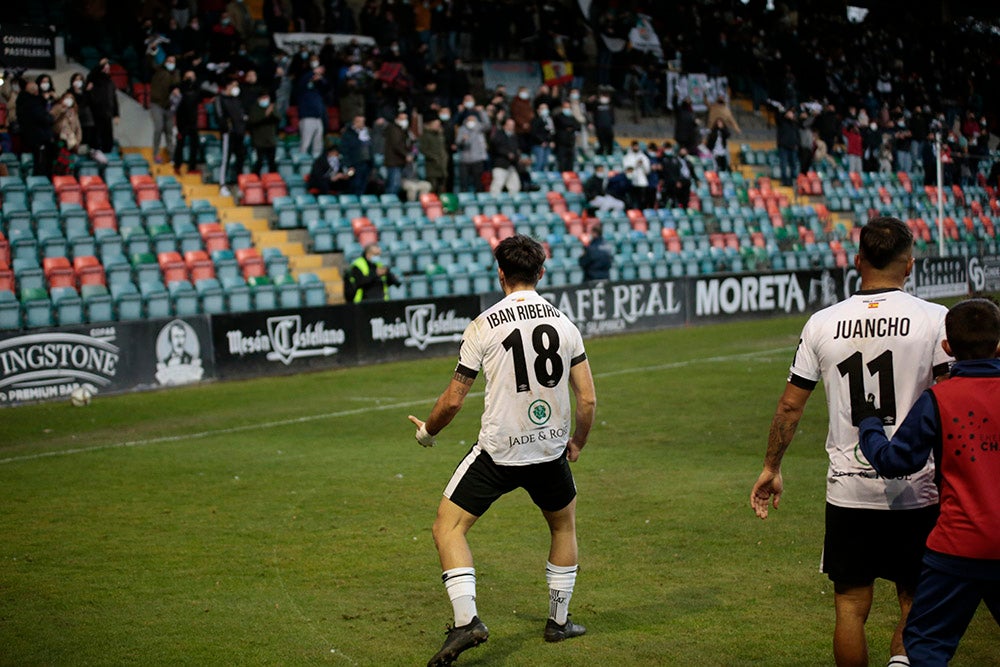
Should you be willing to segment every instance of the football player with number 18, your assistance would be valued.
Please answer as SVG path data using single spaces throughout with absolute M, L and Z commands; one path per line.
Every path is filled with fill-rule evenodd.
M 545 250 L 535 241 L 520 234 L 503 240 L 495 250 L 499 281 L 506 297 L 474 319 L 464 332 L 455 373 L 425 422 L 411 415 L 409 419 L 417 426 L 416 439 L 423 446 L 433 446 L 435 437 L 457 415 L 478 373 L 483 370 L 486 380 L 484 412 L 477 442 L 459 464 L 444 492 L 432 531 L 443 571 L 442 578 L 453 607 L 455 623 L 438 653 L 431 658 L 429 666 L 452 664 L 461 652 L 486 641 L 489 631 L 477 615 L 475 571 L 466 533 L 499 496 L 524 487 L 547 521 L 551 537 L 546 572 L 550 600 L 549 617 L 542 637 L 553 642 L 583 635 L 586 629 L 569 619 L 568 608 L 579 566 L 575 523 L 576 489 L 569 463 L 577 460 L 586 442 L 594 419 L 596 400 L 592 375 L 578 328 L 534 290 L 544 271 Z M 570 389 L 575 397 L 575 410 L 570 399 Z
M 822 569 L 834 584 L 835 619 L 834 656 L 838 667 L 869 664 L 865 624 L 871 607 L 876 577 L 895 582 L 901 618 L 890 641 L 890 667 L 909 665 L 902 642 L 902 631 L 920 572 L 925 541 L 937 518 L 938 498 L 932 464 L 909 476 L 888 479 L 879 476 L 860 452 L 856 424 L 869 403 L 874 406 L 890 436 L 923 391 L 946 374 L 950 359 L 941 346 L 947 309 L 907 294 L 902 288 L 913 267 L 913 236 L 905 224 L 896 218 L 880 217 L 870 220 L 862 229 L 855 264 L 861 276 L 861 291 L 811 316 L 801 334 L 788 379 L 771 424 L 764 466 L 750 494 L 750 504 L 759 518 L 767 518 L 769 503 L 777 510 L 783 490 L 781 462 L 814 387 L 822 379 L 825 388 L 829 420 L 826 448 L 829 457 Z

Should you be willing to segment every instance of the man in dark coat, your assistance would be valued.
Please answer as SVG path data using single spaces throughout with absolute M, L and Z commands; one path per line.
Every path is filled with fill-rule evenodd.
M 38 83 L 29 80 L 25 85 L 24 90 L 17 96 L 16 105 L 17 118 L 20 125 L 21 144 L 23 152 L 31 152 L 34 160 L 34 174 L 51 177 L 54 157 L 54 148 L 53 119 L 48 110 L 46 100 L 40 95 Z
M 199 153 L 198 111 L 202 95 L 194 70 L 184 72 L 180 87 L 181 96 L 176 113 L 176 122 L 178 133 L 173 159 L 175 173 L 179 173 L 183 161 L 183 150 L 186 142 L 188 146 L 188 173 L 198 173 Z
M 239 99 L 240 91 L 238 80 L 233 80 L 221 90 L 217 99 L 220 130 L 223 137 L 223 153 L 224 159 L 219 180 L 221 188 L 219 193 L 227 197 L 230 193 L 228 185 L 236 179 L 229 179 L 228 160 L 231 155 L 234 159 L 234 172 L 237 177 L 243 172 L 246 156 L 245 137 L 247 129 L 247 121 L 243 106 Z
M 99 65 L 88 74 L 88 84 L 90 84 L 90 96 L 91 108 L 94 118 L 94 148 L 105 153 L 111 152 L 114 146 L 114 135 L 113 128 L 119 117 L 119 108 L 117 98 L 117 90 L 110 76 L 110 62 L 106 57 L 99 61 Z
M 570 103 L 568 100 L 563 103 L 559 113 L 553 118 L 555 129 L 555 143 L 558 168 L 560 172 L 574 171 L 575 164 L 576 137 L 581 128 L 579 121 L 573 115 Z
M 257 94 L 257 98 L 249 111 L 247 124 L 249 129 L 251 142 L 256 154 L 256 158 L 253 168 L 253 172 L 259 175 L 262 171 L 265 163 L 269 172 L 277 171 L 276 159 L 277 135 L 277 130 L 279 119 L 269 93 L 266 89 L 260 89 Z

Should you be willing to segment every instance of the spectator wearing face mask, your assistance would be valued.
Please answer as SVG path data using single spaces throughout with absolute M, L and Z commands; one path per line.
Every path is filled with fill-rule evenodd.
M 212 27 L 209 39 L 209 60 L 214 63 L 228 63 L 237 50 L 240 39 L 231 18 L 227 12 L 222 12 L 219 23 Z
M 254 20 L 246 6 L 244 0 L 232 0 L 226 6 L 226 13 L 232 21 L 233 27 L 242 40 L 246 40 L 253 36 Z
M 49 109 L 50 109 L 57 103 L 57 96 L 55 92 L 51 77 L 47 74 L 41 74 L 36 79 L 36 83 L 38 84 L 40 96 L 44 99 Z
M 400 112 L 385 131 L 384 165 L 387 171 L 385 193 L 398 196 L 401 188 L 403 172 L 404 168 L 413 161 L 413 141 L 409 132 L 409 120 L 406 112 Z
M 315 55 L 310 61 L 310 68 L 300 75 L 297 82 L 295 95 L 299 111 L 300 152 L 317 158 L 322 152 L 327 110 L 324 99 L 329 89 L 329 84 L 325 76 L 325 69 Z
M 202 95 L 196 74 L 193 70 L 189 70 L 184 73 L 179 89 L 180 95 L 175 115 L 178 134 L 173 159 L 175 173 L 179 174 L 181 166 L 184 162 L 183 157 L 183 150 L 186 143 L 188 147 L 188 173 L 198 173 L 199 153 L 198 109 L 202 99 Z
M 487 124 L 476 115 L 468 115 L 456 133 L 456 143 L 459 153 L 459 186 L 461 191 L 474 192 L 479 190 L 482 175 L 487 157 L 487 146 L 485 134 Z
M 532 122 L 535 116 L 535 112 L 532 106 L 529 92 L 527 88 L 521 87 L 514 98 L 510 103 L 509 108 L 510 117 L 515 121 L 515 133 L 519 142 L 519 149 L 526 152 L 531 149 L 531 136 Z
M 75 99 L 72 93 L 67 91 L 56 101 L 51 110 L 53 121 L 53 132 L 56 142 L 55 160 L 52 170 L 53 175 L 68 175 L 71 171 L 72 155 L 79 150 L 82 140 L 82 130 L 79 119 Z
M 254 105 L 250 108 L 247 121 L 251 142 L 256 155 L 256 159 L 252 169 L 255 174 L 261 174 L 266 162 L 267 167 L 266 171 L 271 172 L 277 171 L 276 159 L 277 131 L 279 120 L 269 93 L 265 90 L 260 90 Z
M 371 132 L 367 126 L 364 116 L 358 115 L 353 118 L 351 125 L 343 131 L 341 139 L 341 148 L 345 164 L 350 168 L 354 168 L 354 174 L 351 180 L 351 192 L 357 196 L 365 193 L 374 164 Z
M 615 116 L 614 107 L 609 93 L 602 91 L 599 95 L 593 109 L 593 119 L 594 129 L 598 144 L 598 152 L 602 155 L 612 155 L 614 146 L 614 136 Z
M 75 72 L 71 77 L 69 89 L 66 91 L 73 95 L 82 132 L 82 143 L 88 147 L 93 146 L 94 123 L 94 119 L 90 104 L 90 92 L 87 87 L 84 75 L 79 72 Z
M 575 171 L 575 154 L 578 134 L 581 126 L 578 120 L 574 116 L 568 99 L 562 105 L 558 114 L 554 117 L 555 133 L 555 148 L 558 168 L 560 172 Z
M 171 106 L 171 93 L 179 88 L 180 76 L 176 69 L 176 57 L 172 55 L 166 58 L 162 64 L 154 68 L 150 83 L 150 110 L 153 126 L 153 136 L 152 143 L 154 159 L 157 164 L 161 164 L 164 160 L 160 153 L 161 137 L 168 156 L 173 154 L 174 148 L 174 129 L 175 121 Z
M 53 118 L 47 108 L 46 102 L 40 93 L 38 83 L 34 81 L 29 81 L 22 92 L 17 97 L 17 117 L 20 125 L 21 147 L 24 152 L 30 152 L 33 156 L 34 174 L 51 177 L 53 158 Z
M 536 170 L 545 171 L 547 167 L 551 153 L 554 147 L 555 127 L 548 105 L 544 103 L 538 106 L 537 113 L 533 119 L 531 125 L 529 141 L 533 165 Z
M 235 178 L 230 179 L 228 165 L 230 156 L 234 159 L 234 173 L 237 177 L 243 172 L 246 156 L 246 151 L 244 140 L 247 128 L 246 114 L 240 99 L 240 89 L 238 80 L 232 80 L 221 90 L 217 99 L 219 123 L 223 141 L 223 159 L 220 169 L 219 181 L 220 185 L 220 194 L 228 197 L 231 193 L 228 185 L 235 182 Z

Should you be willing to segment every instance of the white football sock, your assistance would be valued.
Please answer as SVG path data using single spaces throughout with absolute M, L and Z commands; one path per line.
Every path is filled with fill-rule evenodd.
M 906 655 L 893 655 L 887 663 L 887 667 L 910 667 L 910 661 Z
M 476 601 L 476 581 L 474 568 L 468 567 L 466 568 L 455 568 L 444 571 L 442 575 L 442 579 L 453 606 L 455 627 L 459 627 L 469 624 L 477 614 Z
M 546 568 L 546 580 L 549 586 L 550 604 L 549 617 L 561 626 L 567 622 L 569 603 L 573 592 L 579 565 L 567 566 L 557 566 L 547 561 Z

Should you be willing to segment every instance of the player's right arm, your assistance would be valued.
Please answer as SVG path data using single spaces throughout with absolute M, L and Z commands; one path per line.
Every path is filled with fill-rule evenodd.
M 596 394 L 592 374 L 588 360 L 584 359 L 571 367 L 569 381 L 576 401 L 575 422 L 575 427 L 567 446 L 567 459 L 571 462 L 577 461 L 581 450 L 586 444 L 594 420 L 596 409 Z
M 750 504 L 759 518 L 763 519 L 767 518 L 770 503 L 777 509 L 783 489 L 783 482 L 781 474 L 781 461 L 794 435 L 812 390 L 801 387 L 789 381 L 779 401 L 771 424 L 763 469 L 753 487 L 750 497 Z

